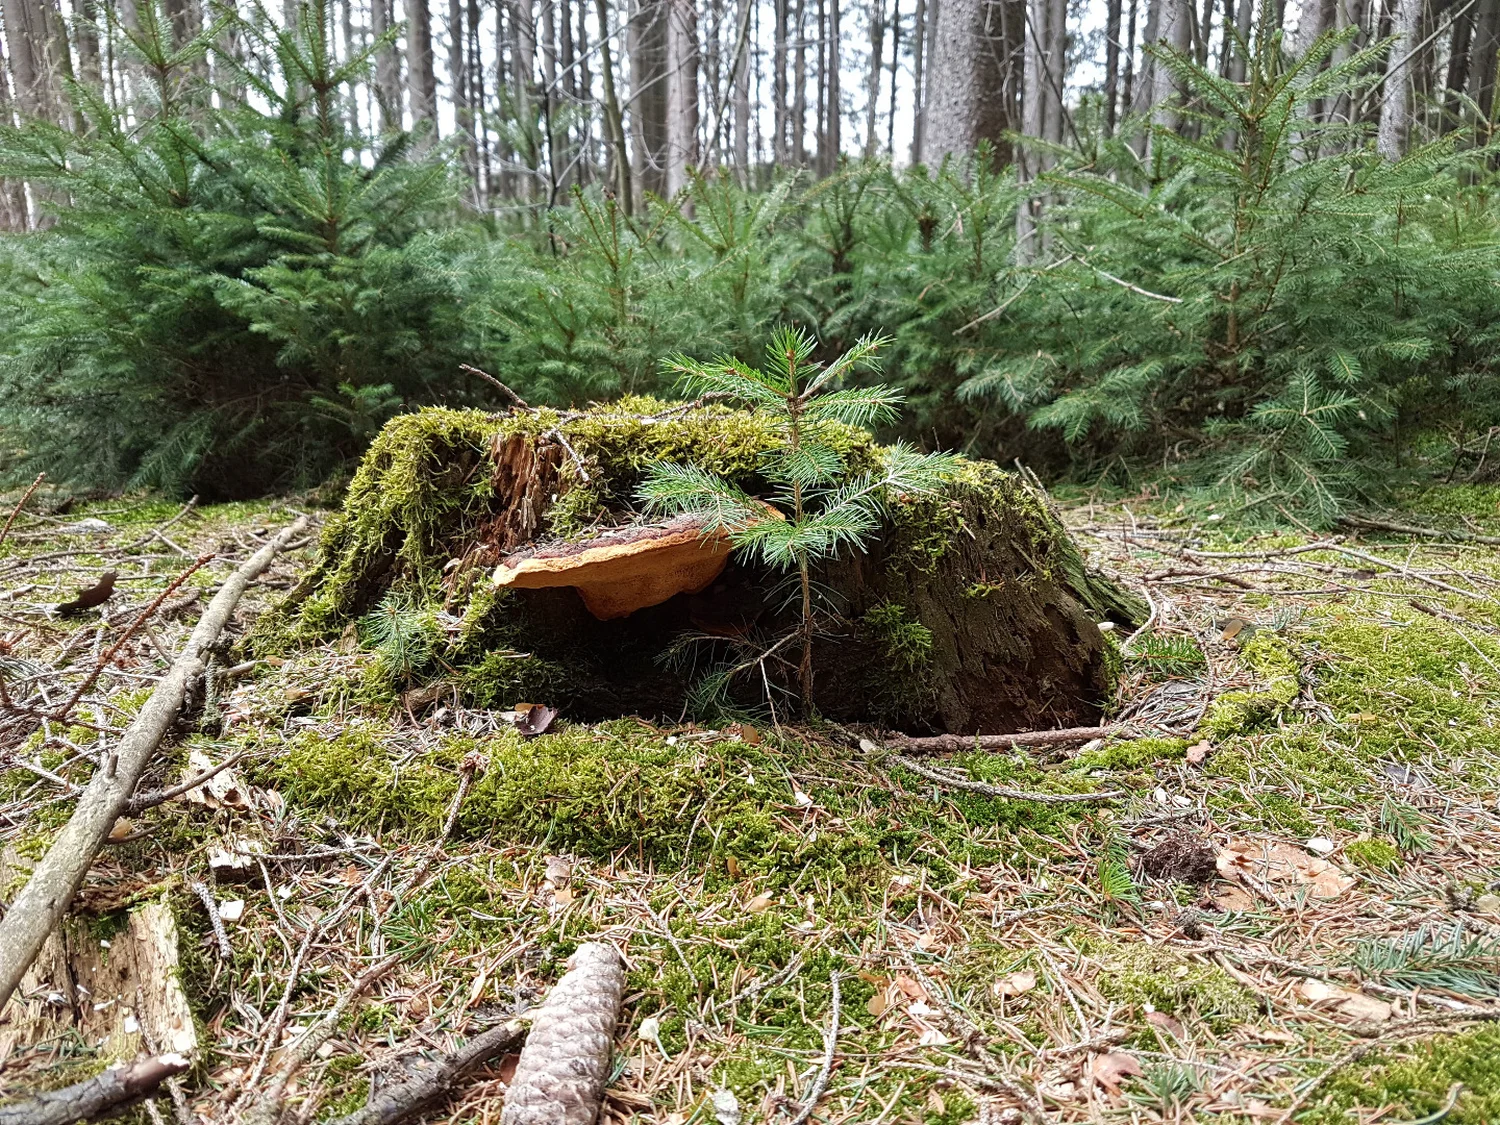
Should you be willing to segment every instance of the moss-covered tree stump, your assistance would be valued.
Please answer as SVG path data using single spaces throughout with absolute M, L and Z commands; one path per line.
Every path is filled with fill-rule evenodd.
M 326 637 L 384 613 L 426 634 L 405 647 L 414 656 L 396 674 L 406 681 L 454 681 L 478 707 L 543 701 L 578 719 L 628 714 L 677 717 L 709 685 L 725 685 L 730 701 L 748 707 L 795 708 L 796 644 L 775 645 L 795 631 L 800 606 L 786 597 L 786 577 L 727 556 L 717 575 L 694 562 L 680 592 L 652 590 L 641 609 L 568 585 L 529 589 L 513 579 L 521 569 L 568 569 L 552 560 L 584 554 L 613 557 L 614 547 L 683 530 L 647 525 L 631 506 L 642 469 L 658 461 L 696 462 L 756 495 L 765 491 L 759 459 L 779 438 L 750 413 L 712 406 L 684 410 L 649 400 L 629 400 L 576 415 L 533 410 L 505 415 L 434 409 L 395 418 L 378 435 L 322 539 L 320 558 L 277 617 L 283 638 Z M 1043 500 L 1020 479 L 986 462 L 964 461 L 941 495 L 894 497 L 884 530 L 865 552 L 842 556 L 815 574 L 824 599 L 814 651 L 816 710 L 839 721 L 869 721 L 913 732 L 1001 733 L 1029 727 L 1078 725 L 1098 718 L 1112 690 L 1113 661 L 1097 621 L 1128 621 L 1139 609 L 1117 586 L 1091 572 Z M 835 441 L 849 471 L 875 469 L 884 452 L 868 433 L 847 428 Z

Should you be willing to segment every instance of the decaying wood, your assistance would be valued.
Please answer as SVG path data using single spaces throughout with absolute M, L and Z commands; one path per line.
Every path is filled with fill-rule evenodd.
M 455 1080 L 482 1064 L 519 1046 L 526 1038 L 525 1025 L 519 1021 L 511 1021 L 485 1031 L 471 1040 L 460 1050 L 426 1065 L 405 1080 L 374 1093 L 364 1108 L 332 1121 L 327 1125 L 393 1125 L 429 1107 L 451 1093 Z
M 265 570 L 279 551 L 306 527 L 306 518 L 298 518 L 228 578 L 203 614 L 186 645 L 113 750 L 109 752 L 84 791 L 71 818 L 0 922 L 0 1009 L 5 1005 L 46 939 L 61 920 L 116 820 L 125 812 L 144 771 L 183 706 L 189 685 L 202 673 L 209 652 L 251 582 Z
M 624 988 L 624 971 L 618 951 L 606 943 L 593 942 L 582 944 L 572 957 L 572 966 L 534 1014 L 530 1033 L 505 1098 L 501 1125 L 594 1125 L 609 1074 L 612 1045 Z
M 68 1087 L 0 1105 L 0 1125 L 71 1125 L 75 1122 L 94 1119 L 150 1095 L 167 1079 L 188 1070 L 190 1063 L 183 1055 L 168 1054 L 107 1069 L 98 1075 Z

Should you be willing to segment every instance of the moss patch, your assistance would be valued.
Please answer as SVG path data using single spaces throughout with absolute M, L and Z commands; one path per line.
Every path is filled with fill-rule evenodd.
M 1450 1086 L 1461 1081 L 1465 1087 L 1447 1121 L 1470 1123 L 1490 1123 L 1500 1119 L 1500 1028 L 1489 1026 L 1388 1049 L 1331 1079 L 1323 1100 L 1298 1120 L 1330 1125 L 1348 1120 L 1348 1112 L 1356 1107 L 1368 1109 L 1392 1108 L 1391 1117 L 1406 1120 L 1425 1117 L 1444 1107 Z

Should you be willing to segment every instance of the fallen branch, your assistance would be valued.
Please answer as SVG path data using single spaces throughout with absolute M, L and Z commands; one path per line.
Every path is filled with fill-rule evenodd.
M 496 377 L 481 369 L 467 364 L 459 364 L 459 369 L 479 377 L 499 390 L 511 400 L 516 407 L 523 409 L 531 409 L 523 398 L 511 388 Z
M 995 798 L 1026 801 L 1044 804 L 1071 804 L 1097 802 L 1121 798 L 1128 795 L 1124 790 L 1110 790 L 1087 793 L 1060 793 L 1020 790 L 997 786 L 926 766 L 912 758 L 898 754 L 890 754 L 889 760 L 916 774 L 941 786 L 972 792 Z
M 497 1056 L 508 1053 L 525 1040 L 527 1031 L 522 1021 L 511 1021 L 490 1029 L 471 1039 L 462 1049 L 425 1066 L 403 1081 L 374 1093 L 364 1107 L 350 1114 L 334 1119 L 325 1125 L 393 1125 L 429 1107 L 452 1093 L 455 1081 L 480 1065 Z
M 1357 528 L 1384 531 L 1430 539 L 1489 545 L 1500 545 L 1500 537 L 1479 534 L 1458 529 L 1434 529 L 1364 516 L 1348 515 L 1341 518 L 1340 523 Z
M 13 509 L 0 532 L 0 545 L 4 542 L 8 536 L 15 521 L 27 502 L 45 478 L 45 473 L 39 473 L 33 482 L 24 492 Z
M 572 966 L 533 1015 L 531 1030 L 504 1099 L 500 1125 L 594 1125 L 610 1071 L 611 1052 L 624 989 L 624 971 L 618 951 L 608 943 L 592 942 L 581 945 L 572 957 Z
M 209 652 L 248 587 L 269 565 L 279 551 L 307 525 L 301 517 L 258 551 L 226 581 L 205 611 L 178 658 L 156 686 L 147 702 L 93 775 L 74 812 L 0 922 L 0 1009 L 7 1003 L 47 937 L 62 918 L 114 824 L 126 809 L 145 769 L 182 708 L 189 685 L 202 673 Z
M 956 752 L 980 750 L 1004 750 L 1091 741 L 1095 739 L 1125 734 L 1136 734 L 1134 728 L 1127 724 L 1108 724 L 1095 727 L 1064 728 L 995 735 L 965 735 L 947 734 L 931 736 L 904 736 L 891 740 L 891 746 L 909 752 Z
M 97 1118 L 150 1095 L 166 1080 L 189 1069 L 190 1063 L 183 1055 L 172 1053 L 124 1065 L 112 1067 L 91 1078 L 67 1087 L 0 1105 L 0 1125 L 71 1125 L 75 1122 Z

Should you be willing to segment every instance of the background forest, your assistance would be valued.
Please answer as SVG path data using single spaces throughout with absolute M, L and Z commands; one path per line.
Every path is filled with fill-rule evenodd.
M 902 426 L 921 445 L 1026 461 L 1056 479 L 1167 478 L 1323 523 L 1352 500 L 1425 478 L 1484 479 L 1500 407 L 1490 363 L 1500 301 L 1493 140 L 1500 0 L 1267 0 L 1108 0 L 1107 11 L 1050 0 L 564 0 L 406 0 L 289 0 L 285 10 L 187 0 L 4 0 L 0 226 L 0 449 L 14 477 L 42 468 L 83 488 L 151 487 L 229 497 L 311 485 L 337 474 L 391 414 L 425 402 L 506 406 L 503 394 L 461 364 L 488 370 L 535 405 L 669 391 L 664 355 L 758 354 L 780 324 L 811 330 L 831 356 L 868 332 L 894 336 L 881 378 L 909 396 Z

